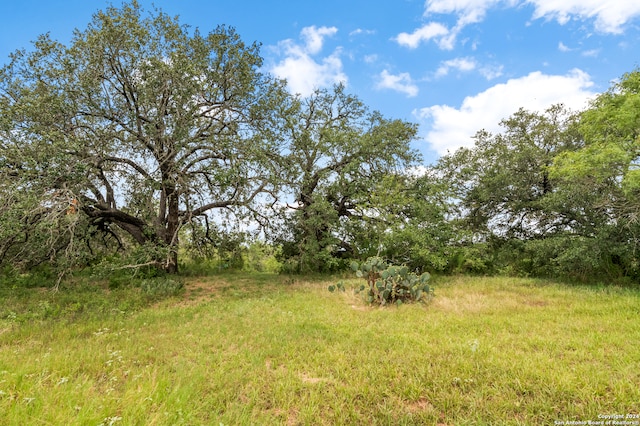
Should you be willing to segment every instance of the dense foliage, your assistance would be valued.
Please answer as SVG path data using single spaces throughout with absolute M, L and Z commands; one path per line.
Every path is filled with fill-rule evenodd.
M 156 251 L 149 258 L 171 273 L 177 271 L 180 230 L 185 225 L 200 222 L 211 210 L 248 205 L 258 195 L 274 186 L 272 159 L 278 151 L 279 107 L 285 94 L 282 84 L 259 72 L 262 62 L 256 45 L 246 46 L 232 29 L 220 27 L 206 35 L 190 31 L 162 12 L 145 17 L 136 2 L 118 9 L 112 7 L 96 14 L 85 31 L 77 31 L 68 47 L 42 36 L 31 51 L 17 51 L 0 73 L 2 150 L 0 160 L 3 164 L 2 191 L 14 196 L 5 210 L 7 219 L 21 223 L 22 227 L 9 226 L 2 254 L 15 259 L 25 238 L 44 234 L 38 227 L 51 228 L 53 234 L 38 244 L 53 261 L 60 250 L 77 253 L 72 241 L 90 233 L 111 238 L 117 246 L 125 246 L 124 237 Z
M 327 272 L 346 268 L 351 260 L 361 261 L 376 256 L 414 271 L 496 273 L 581 279 L 640 279 L 639 245 L 640 223 L 640 71 L 630 72 L 582 111 L 571 111 L 557 104 L 540 113 L 521 109 L 502 121 L 501 133 L 477 132 L 474 145 L 442 157 L 433 167 L 422 166 L 419 153 L 411 147 L 418 133 L 416 124 L 381 116 L 340 85 L 302 97 L 288 94 L 285 83 L 263 73 L 258 44 L 246 45 L 235 31 L 222 25 L 205 35 L 190 29 L 160 11 L 144 12 L 136 1 L 97 13 L 86 29 L 76 31 L 68 47 L 42 35 L 29 50 L 16 51 L 0 72 L 0 268 L 9 273 L 47 269 L 59 282 L 69 272 L 89 266 L 102 270 L 140 270 L 148 267 L 175 274 L 180 263 L 217 261 L 221 267 Z
M 458 216 L 472 234 L 476 246 L 484 246 L 483 272 L 505 272 L 535 276 L 556 276 L 580 280 L 638 278 L 638 220 L 636 180 L 640 123 L 638 83 L 640 73 L 636 71 L 627 75 L 609 91 L 597 97 L 584 112 L 572 112 L 560 105 L 552 106 L 542 114 L 521 110 L 502 122 L 504 132 L 494 135 L 479 131 L 474 148 L 460 150 L 441 159 L 437 167 L 451 183 L 459 211 Z
M 387 119 L 377 112 L 370 112 L 360 100 L 346 93 L 344 86 L 336 86 L 333 91 L 319 90 L 306 99 L 296 99 L 295 114 L 289 116 L 286 132 L 289 143 L 284 159 L 285 198 L 292 197 L 294 202 L 286 204 L 284 226 L 279 237 L 291 269 L 298 271 L 328 271 L 341 267 L 339 259 L 352 258 L 359 255 L 362 230 L 357 226 L 379 216 L 383 201 L 374 197 L 376 189 L 385 178 L 418 163 L 419 156 L 409 145 L 416 133 L 416 126 L 399 120 Z

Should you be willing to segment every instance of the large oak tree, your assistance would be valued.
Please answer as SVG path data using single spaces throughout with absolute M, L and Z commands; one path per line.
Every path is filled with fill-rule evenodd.
M 420 156 L 411 146 L 417 131 L 416 125 L 397 119 L 390 119 L 375 111 L 370 111 L 357 97 L 346 93 L 344 85 L 337 85 L 331 89 L 318 90 L 306 98 L 295 98 L 285 131 L 288 143 L 284 159 L 285 169 L 283 175 L 285 186 L 293 196 L 287 205 L 290 213 L 286 224 L 285 255 L 297 260 L 299 270 L 326 271 L 335 266 L 336 256 L 358 257 L 356 229 L 374 217 L 380 216 L 376 209 L 381 206 L 371 195 L 387 175 L 398 173 L 418 164 Z
M 205 35 L 180 24 L 177 20 L 157 10 L 147 14 L 135 1 L 120 8 L 111 7 L 95 15 L 86 30 L 76 31 L 68 46 L 41 35 L 31 50 L 12 53 L 11 62 L 0 71 L 1 189 L 23 200 L 18 210 L 8 208 L 19 203 L 8 204 L 2 212 L 4 219 L 20 225 L 2 235 L 5 251 L 28 240 L 32 225 L 54 218 L 73 234 L 68 216 L 73 213 L 87 225 L 83 229 L 101 230 L 119 239 L 124 234 L 137 243 L 159 249 L 154 261 L 168 272 L 176 272 L 180 228 L 219 209 L 248 205 L 261 194 L 271 191 L 275 183 L 273 166 L 278 154 L 281 107 L 287 103 L 283 84 L 260 72 L 262 62 L 257 44 L 245 45 L 233 29 L 222 26 Z M 57 235 L 49 255 L 67 247 L 71 238 Z

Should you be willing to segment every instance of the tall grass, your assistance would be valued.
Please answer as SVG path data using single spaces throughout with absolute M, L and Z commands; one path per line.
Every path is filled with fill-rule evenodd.
M 325 290 L 330 281 L 280 277 L 266 274 L 189 277 L 185 293 L 148 306 L 112 314 L 94 315 L 91 311 L 18 321 L 6 313 L 0 321 L 0 424 L 110 425 L 361 424 L 551 424 L 564 421 L 596 421 L 602 415 L 638 413 L 640 402 L 640 294 L 636 291 L 612 288 L 597 290 L 532 280 L 499 278 L 449 278 L 436 281 L 436 297 L 430 304 L 372 309 L 349 291 L 335 295 Z M 110 297 L 109 292 L 95 293 L 97 299 Z M 28 301 L 36 304 L 39 292 Z

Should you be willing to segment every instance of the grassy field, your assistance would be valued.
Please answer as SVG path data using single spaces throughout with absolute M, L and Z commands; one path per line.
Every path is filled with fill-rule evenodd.
M 434 283 L 436 297 L 428 304 L 383 308 L 370 308 L 351 292 L 329 293 L 326 286 L 334 281 L 263 275 L 230 274 L 187 279 L 184 294 L 147 305 L 130 289 L 105 290 L 88 287 L 54 293 L 33 288 L 27 291 L 5 288 L 0 295 L 0 425 L 275 425 L 319 424 L 534 425 L 605 421 L 605 416 L 630 414 L 631 425 L 640 411 L 640 292 L 628 289 L 573 287 L 544 281 L 504 278 L 440 278 Z

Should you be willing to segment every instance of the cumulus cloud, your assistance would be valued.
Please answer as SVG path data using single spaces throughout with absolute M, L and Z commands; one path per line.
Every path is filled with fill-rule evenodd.
M 425 139 L 432 149 L 441 155 L 452 152 L 461 147 L 469 147 L 473 145 L 472 137 L 481 129 L 496 133 L 500 131 L 499 122 L 513 114 L 521 107 L 531 111 L 542 111 L 554 104 L 561 103 L 572 109 L 583 109 L 588 99 L 595 95 L 590 89 L 594 85 L 589 75 L 577 68 L 564 75 L 547 75 L 537 71 L 520 78 L 511 79 L 504 83 L 498 84 L 474 96 L 469 96 L 465 98 L 459 108 L 446 105 L 436 105 L 413 111 L 419 121 L 430 123 L 430 131 L 426 134 Z
M 439 23 L 432 22 L 425 25 L 411 33 L 400 33 L 394 40 L 400 45 L 414 49 L 418 47 L 423 41 L 428 41 L 434 39 L 443 48 L 449 50 L 454 47 L 451 43 L 451 32 L 447 27 Z
M 386 69 L 380 74 L 378 83 L 376 85 L 376 89 L 389 89 L 404 93 L 409 97 L 413 97 L 417 95 L 419 91 L 418 87 L 413 81 L 409 73 L 401 73 L 397 75 L 390 74 Z
M 436 77 L 442 77 L 447 75 L 452 69 L 464 72 L 472 71 L 477 68 L 477 64 L 475 60 L 471 58 L 456 58 L 451 60 L 443 61 L 435 73 Z
M 476 71 L 486 79 L 491 80 L 501 76 L 502 74 L 503 66 L 493 65 L 481 65 L 473 58 L 463 57 L 465 58 L 456 58 L 442 62 L 435 73 L 435 78 L 441 78 L 448 75 L 453 70 L 460 72 L 467 72 Z
M 510 6 L 514 6 L 519 2 L 516 0 L 458 0 L 454 1 L 448 0 L 427 0 L 425 7 L 425 15 L 438 14 L 454 14 L 458 16 L 458 25 L 462 26 L 474 23 L 481 22 L 485 17 L 487 10 L 500 4 L 505 4 Z
M 585 20 L 594 20 L 596 30 L 605 33 L 610 33 L 617 34 L 622 32 L 622 27 L 627 23 L 633 19 L 640 16 L 640 2 L 632 0 L 611 0 L 604 2 L 601 0 L 527 0 L 526 3 L 534 5 L 535 9 L 533 18 L 537 19 L 541 18 L 557 20 L 561 24 L 566 24 L 570 19 Z
M 456 25 L 451 28 L 437 22 L 430 22 L 410 33 L 400 33 L 394 40 L 399 44 L 413 49 L 418 47 L 421 42 L 426 42 L 433 40 L 441 50 L 453 50 L 458 36 L 463 29 L 468 25 L 482 21 L 484 18 L 488 9 L 500 3 L 515 4 L 516 0 L 426 0 L 424 16 L 429 17 L 435 14 L 452 14 L 457 16 Z
M 438 22 L 430 22 L 412 33 L 401 33 L 395 39 L 399 44 L 412 48 L 416 48 L 423 41 L 434 40 L 440 49 L 445 50 L 453 50 L 458 36 L 463 29 L 468 25 L 481 22 L 484 18 L 488 9 L 500 3 L 515 4 L 517 0 L 426 0 L 424 16 L 429 17 L 435 14 L 453 14 L 457 16 L 456 26 L 449 28 Z
M 280 78 L 286 79 L 290 92 L 306 96 L 310 95 L 315 89 L 330 86 L 337 83 L 346 83 L 348 79 L 343 70 L 341 55 L 342 51 L 339 47 L 326 57 L 316 58 L 323 48 L 325 39 L 336 34 L 338 30 L 334 27 L 319 27 L 312 26 L 303 28 L 300 34 L 303 43 L 301 44 L 289 39 L 280 42 L 276 49 L 283 58 L 269 69 L 271 73 Z
M 424 16 L 433 19 L 433 15 L 454 15 L 457 23 L 451 28 L 433 20 L 410 33 L 401 33 L 394 40 L 401 45 L 411 48 L 416 48 L 423 42 L 434 40 L 441 49 L 450 51 L 454 48 L 457 37 L 466 26 L 483 21 L 488 11 L 496 7 L 520 7 L 528 5 L 534 7 L 533 19 L 556 20 L 559 24 L 564 25 L 572 19 L 584 21 L 594 21 L 595 29 L 601 32 L 616 34 L 622 33 L 624 25 L 633 19 L 640 16 L 640 2 L 627 0 L 609 0 L 604 5 L 602 0 L 454 0 L 426 0 Z
M 568 52 L 572 50 L 572 49 L 567 46 L 562 42 L 559 42 L 558 46 L 558 50 L 562 52 Z
M 322 48 L 325 37 L 335 35 L 338 31 L 336 27 L 322 27 L 318 28 L 314 26 L 302 28 L 301 34 L 301 38 L 305 41 L 305 51 L 310 54 L 316 54 L 320 52 Z

